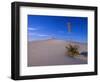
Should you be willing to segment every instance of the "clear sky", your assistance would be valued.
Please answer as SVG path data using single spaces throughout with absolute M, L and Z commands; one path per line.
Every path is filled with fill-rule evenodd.
M 88 18 L 86 17 L 77 17 L 61 16 L 47 16 L 43 15 L 45 16 L 41 15 L 28 15 L 28 41 L 41 40 L 43 40 L 51 38 L 51 37 L 62 40 L 70 40 L 80 42 L 85 42 L 86 44 L 87 40 L 88 24 Z M 70 22 L 71 26 L 71 31 L 69 34 L 68 29 L 68 22 Z

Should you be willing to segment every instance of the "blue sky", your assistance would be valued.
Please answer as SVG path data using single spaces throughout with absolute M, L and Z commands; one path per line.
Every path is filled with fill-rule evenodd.
M 61 16 L 47 16 L 43 15 L 45 16 L 41 15 L 28 15 L 28 41 L 41 40 L 49 39 L 49 38 L 53 37 L 57 39 L 66 40 L 70 40 L 80 42 L 85 42 L 86 44 L 87 40 L 87 34 L 88 30 L 87 32 L 88 26 L 87 28 L 88 24 L 88 18 L 86 17 L 77 17 Z M 68 29 L 68 22 L 70 22 L 71 26 L 71 31 L 69 34 Z

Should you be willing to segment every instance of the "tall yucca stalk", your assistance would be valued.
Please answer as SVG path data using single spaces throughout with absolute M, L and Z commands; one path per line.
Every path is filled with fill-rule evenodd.
M 69 44 L 66 48 L 67 48 L 67 52 L 68 56 L 73 56 L 71 57 L 78 56 L 79 55 L 78 46 Z

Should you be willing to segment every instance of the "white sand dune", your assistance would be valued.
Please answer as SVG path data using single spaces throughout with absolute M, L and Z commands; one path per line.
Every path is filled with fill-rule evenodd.
M 82 52 L 87 51 L 87 44 L 77 43 L 79 42 L 75 43 L 77 42 L 72 42 L 60 40 L 52 39 L 47 39 L 49 40 L 37 41 L 28 42 L 28 66 L 41 66 L 56 65 L 67 65 L 82 64 L 87 64 L 87 57 L 85 56 L 80 55 L 80 56 L 74 58 L 67 56 L 66 50 L 67 51 L 65 47 L 70 43 L 74 45 L 78 45 L 79 47 L 79 51 Z

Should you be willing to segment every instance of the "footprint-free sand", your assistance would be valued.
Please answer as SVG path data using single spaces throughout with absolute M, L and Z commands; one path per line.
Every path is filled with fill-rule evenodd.
M 79 55 L 81 56 L 75 57 L 69 57 L 67 53 L 67 49 L 65 47 L 69 45 L 67 44 L 77 45 L 79 46 L 79 50 L 80 54 L 82 52 L 87 52 L 87 44 L 83 43 L 76 42 L 72 42 L 61 40 L 53 39 L 50 39 L 46 40 L 34 41 L 28 42 L 28 63 L 27 61 L 28 66 L 47 66 L 51 65 L 49 66 L 54 65 L 70 65 L 83 64 L 87 64 L 87 56 Z

